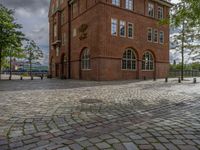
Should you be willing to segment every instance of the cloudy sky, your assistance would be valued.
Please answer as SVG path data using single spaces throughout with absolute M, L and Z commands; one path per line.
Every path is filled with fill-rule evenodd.
M 14 9 L 15 11 L 15 15 L 18 23 L 22 24 L 23 26 L 23 31 L 29 39 L 31 39 L 35 40 L 38 45 L 43 49 L 45 54 L 46 54 L 44 60 L 43 58 L 43 63 L 46 64 L 48 64 L 48 12 L 50 0 L 0 0 L 0 3 L 11 9 Z M 177 2 L 179 0 L 172 0 L 173 3 Z

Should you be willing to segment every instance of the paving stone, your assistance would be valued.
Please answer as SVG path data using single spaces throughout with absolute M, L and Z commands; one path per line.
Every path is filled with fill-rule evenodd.
M 138 148 L 134 143 L 130 142 L 131 143 L 123 143 L 127 150 L 140 150 Z
M 139 145 L 139 149 L 142 150 L 153 150 L 155 148 L 151 145 Z
M 170 141 L 176 145 L 181 145 L 186 144 L 181 140 L 172 140 Z
M 96 145 L 98 148 L 103 149 L 109 148 L 112 147 L 108 144 L 104 142 L 100 143 L 97 143 Z
M 70 148 L 74 150 L 82 150 L 84 148 L 82 147 L 78 144 L 73 144 L 68 146 L 70 147 Z
M 198 148 L 194 147 L 196 146 L 186 145 L 178 145 L 178 147 L 182 150 L 198 150 Z
M 109 139 L 105 141 L 109 144 L 119 143 L 120 141 L 117 139 Z
M 169 149 L 170 150 L 178 150 L 178 149 L 174 144 L 170 143 L 164 143 L 165 147 Z
M 160 143 L 152 143 L 156 150 L 168 150 Z

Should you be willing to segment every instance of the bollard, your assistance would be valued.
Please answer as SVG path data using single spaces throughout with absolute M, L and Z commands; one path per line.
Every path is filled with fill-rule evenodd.
M 23 77 L 21 75 L 20 80 L 23 80 Z
M 31 76 L 31 80 L 33 80 L 33 76 Z
M 156 81 L 156 77 L 155 78 L 154 76 L 153 81 Z
M 181 78 L 179 76 L 178 80 L 178 83 L 181 83 Z
M 197 81 L 196 78 L 193 78 L 193 82 L 194 84 L 198 82 Z
M 168 77 L 166 77 L 165 80 L 166 84 L 168 81 Z
M 146 76 L 142 77 L 145 79 L 143 80 L 146 80 Z
M 9 76 L 9 80 L 11 80 L 11 76 Z

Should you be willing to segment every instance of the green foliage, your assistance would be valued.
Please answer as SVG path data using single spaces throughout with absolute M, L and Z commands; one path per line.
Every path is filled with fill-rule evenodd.
M 192 63 L 184 65 L 184 70 L 199 70 L 200 72 L 200 63 L 198 62 L 194 62 L 196 63 Z M 182 66 L 181 62 L 180 64 L 176 64 L 170 65 L 170 69 L 173 70 L 181 70 Z
M 8 57 L 14 57 L 19 58 L 23 57 L 23 49 L 21 48 L 22 46 L 22 41 L 25 40 L 24 34 L 19 30 L 23 27 L 21 25 L 15 22 L 14 13 L 13 11 L 8 9 L 2 5 L 0 3 L 0 72 L 3 64 L 5 68 L 5 58 Z M 0 78 L 1 80 L 1 75 Z
M 193 26 L 200 27 L 200 1 L 198 0 L 180 0 L 180 2 L 179 2 L 175 5 L 174 6 L 172 9 L 171 20 L 172 24 L 177 27 L 178 26 L 181 24 L 182 24 L 183 21 L 188 20 L 189 20 L 188 24 L 189 22 L 190 26 Z
M 27 41 L 27 45 L 26 45 L 24 50 L 25 58 L 29 61 L 30 67 L 30 71 L 32 71 L 32 64 L 33 62 L 38 60 L 42 58 L 43 58 L 43 53 L 42 51 L 32 39 L 31 41 Z

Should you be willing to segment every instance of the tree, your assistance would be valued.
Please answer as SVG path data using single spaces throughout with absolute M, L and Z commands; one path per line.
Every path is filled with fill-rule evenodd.
M 4 58 L 10 55 L 10 51 L 9 51 L 12 47 L 13 51 L 17 50 L 18 51 L 22 45 L 22 41 L 25 39 L 24 36 L 24 34 L 19 30 L 23 27 L 19 24 L 18 24 L 15 22 L 14 13 L 13 11 L 8 9 L 2 5 L 0 3 L 0 80 L 1 78 L 2 62 L 3 58 Z
M 178 4 L 173 7 L 171 17 L 171 22 L 173 27 L 178 31 L 177 33 L 172 35 L 171 39 L 172 41 L 173 49 L 174 49 L 181 52 L 181 78 L 183 81 L 184 60 L 185 56 L 184 55 L 187 51 L 189 58 L 194 59 L 199 56 L 200 56 L 200 52 L 199 50 L 200 46 L 199 42 L 200 38 L 200 29 L 199 27 L 200 19 L 196 17 L 199 16 L 199 11 L 196 10 L 197 7 L 200 7 L 200 5 L 196 6 L 194 6 L 194 1 L 192 0 L 181 0 Z M 194 10 L 193 14 L 192 14 L 191 10 Z M 196 3 L 198 3 L 200 4 L 199 2 Z
M 29 41 L 28 40 L 26 47 L 25 45 L 25 49 L 24 52 L 25 50 L 26 59 L 28 60 L 30 67 L 30 75 L 32 78 L 32 66 L 33 62 L 38 60 L 42 58 L 43 58 L 43 53 L 42 51 L 33 40 Z

